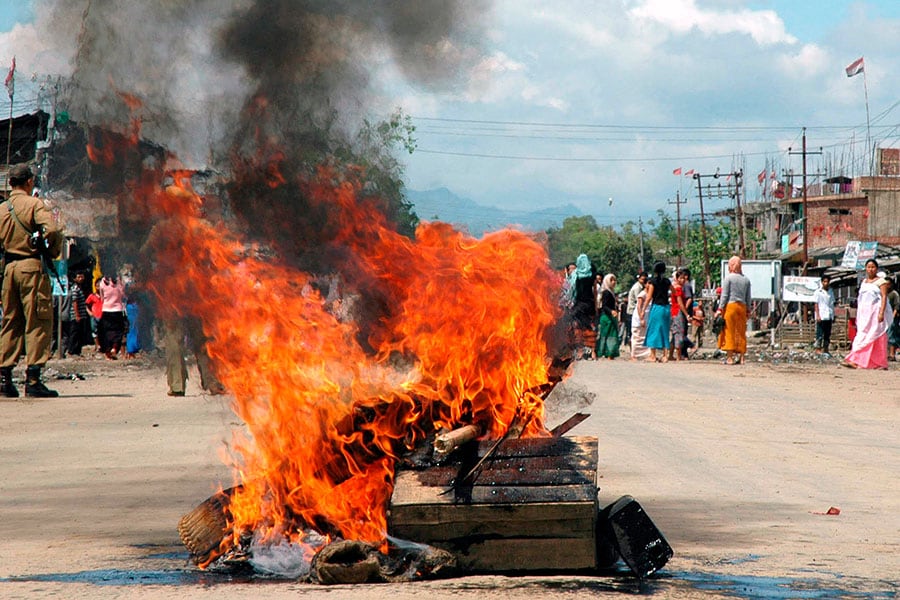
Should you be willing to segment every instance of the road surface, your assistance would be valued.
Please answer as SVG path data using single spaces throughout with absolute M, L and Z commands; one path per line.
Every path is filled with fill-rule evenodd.
M 577 362 L 570 376 L 547 401 L 549 427 L 580 411 L 592 415 L 569 434 L 598 437 L 600 498 L 604 505 L 627 493 L 635 497 L 668 538 L 676 555 L 661 572 L 640 587 L 623 568 L 613 576 L 567 575 L 509 577 L 479 576 L 410 584 L 321 587 L 293 582 L 236 581 L 199 572 L 190 565 L 175 528 L 180 517 L 232 479 L 219 457 L 237 422 L 226 397 L 202 395 L 192 378 L 185 398 L 167 397 L 162 367 L 147 360 L 110 362 L 85 359 L 51 363 L 61 374 L 84 373 L 85 380 L 68 378 L 49 382 L 62 393 L 60 399 L 0 399 L 0 598 L 312 598 L 409 599 L 427 596 L 457 598 L 557 598 L 632 597 L 637 591 L 657 598 L 729 598 L 812 597 L 894 598 L 900 595 L 900 461 L 900 369 L 876 372 L 854 371 L 830 364 L 779 364 L 751 362 L 739 367 L 708 361 L 661 364 L 630 363 L 625 360 Z M 823 515 L 834 506 L 840 515 Z

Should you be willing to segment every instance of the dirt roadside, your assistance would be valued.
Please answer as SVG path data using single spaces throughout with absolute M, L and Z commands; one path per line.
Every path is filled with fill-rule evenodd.
M 509 577 L 481 576 L 415 584 L 320 587 L 290 582 L 241 582 L 199 573 L 191 565 L 174 529 L 179 518 L 232 477 L 218 457 L 237 422 L 225 397 L 202 396 L 192 378 L 185 398 L 168 398 L 161 366 L 146 360 L 109 362 L 71 359 L 50 364 L 61 379 L 48 382 L 62 393 L 57 400 L 0 400 L 0 598 L 210 598 L 249 597 L 414 598 L 426 593 L 439 597 L 571 598 L 644 594 L 667 598 L 762 597 L 895 598 L 900 592 L 900 435 L 898 429 L 900 370 L 865 372 L 824 365 L 751 363 L 737 368 L 708 361 L 662 364 L 598 361 L 576 363 L 572 374 L 548 400 L 548 426 L 580 410 L 592 416 L 570 433 L 599 437 L 601 504 L 628 493 L 638 499 L 666 536 L 677 554 L 661 573 L 640 588 L 625 574 L 601 577 L 581 575 Z M 834 505 L 841 515 L 822 515 Z

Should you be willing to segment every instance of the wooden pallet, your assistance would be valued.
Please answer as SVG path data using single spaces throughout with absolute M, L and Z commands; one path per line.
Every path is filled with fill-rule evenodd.
M 597 439 L 588 437 L 516 439 L 504 441 L 485 463 L 479 476 L 469 485 L 452 487 L 494 443 L 487 441 L 472 445 L 472 451 L 448 465 L 420 470 L 398 470 L 389 511 L 388 529 L 391 536 L 428 544 L 455 553 L 462 569 L 479 572 L 593 569 L 597 566 L 596 525 L 598 512 L 597 495 Z
M 815 341 L 815 336 L 816 326 L 814 322 L 803 324 L 802 328 L 798 323 L 783 323 L 779 325 L 777 336 L 783 346 L 791 346 L 800 345 L 812 347 Z M 832 326 L 831 344 L 835 347 L 846 347 L 850 345 L 850 341 L 848 335 L 848 324 L 846 314 L 838 314 Z

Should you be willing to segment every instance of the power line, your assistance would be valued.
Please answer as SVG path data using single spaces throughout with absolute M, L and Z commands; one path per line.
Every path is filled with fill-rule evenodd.
M 575 157 L 543 156 L 529 156 L 517 155 L 457 152 L 416 148 L 415 151 L 427 154 L 454 156 L 476 158 L 486 158 L 516 160 L 526 160 L 554 162 L 601 163 L 639 163 L 684 161 L 731 158 L 733 154 L 694 156 L 664 157 L 648 157 L 638 158 L 618 157 L 614 158 L 606 157 L 591 158 Z M 770 151 L 754 153 L 745 153 L 744 156 L 764 156 L 774 154 Z
M 603 124 L 511 121 L 491 120 L 461 119 L 434 117 L 425 117 L 411 116 L 412 119 L 420 121 L 490 125 L 566 128 L 639 130 L 698 131 L 795 131 L 799 125 L 745 126 L 679 126 L 645 125 L 625 125 Z M 852 129 L 860 126 L 836 125 L 822 125 L 818 126 L 808 126 L 807 129 L 824 130 L 831 130 Z

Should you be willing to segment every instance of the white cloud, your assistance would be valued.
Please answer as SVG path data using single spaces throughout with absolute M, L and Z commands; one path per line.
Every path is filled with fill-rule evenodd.
M 794 44 L 798 40 L 786 31 L 784 23 L 775 11 L 742 9 L 737 11 L 709 10 L 699 8 L 694 0 L 641 0 L 635 7 L 628 11 L 630 16 L 639 21 L 655 22 L 677 34 L 683 35 L 695 29 L 708 36 L 732 34 L 736 33 L 749 35 L 757 44 L 764 46 L 781 43 Z
M 9 31 L 0 33 L 0 68 L 8 63 L 14 55 L 17 61 L 17 71 L 21 73 L 60 74 L 67 74 L 70 70 L 68 54 L 60 51 L 59 40 L 49 40 L 41 35 L 35 24 L 17 24 Z
M 833 68 L 835 62 L 826 50 L 815 44 L 805 44 L 795 53 L 781 55 L 777 60 L 777 64 L 782 73 L 787 76 L 797 78 L 809 78 L 818 76 L 828 69 Z
M 617 43 L 616 36 L 610 31 L 591 21 L 590 16 L 583 13 L 575 15 L 564 13 L 557 7 L 551 10 L 540 10 L 535 15 L 536 19 L 552 27 L 567 37 L 594 48 L 605 48 Z

